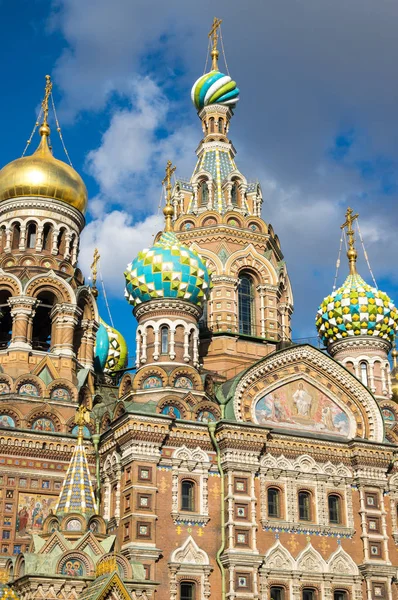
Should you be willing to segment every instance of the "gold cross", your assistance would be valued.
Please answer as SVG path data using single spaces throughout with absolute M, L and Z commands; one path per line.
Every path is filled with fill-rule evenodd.
M 212 59 L 212 70 L 218 70 L 218 59 L 219 53 L 217 48 L 218 38 L 218 30 L 221 26 L 222 20 L 214 17 L 213 24 L 211 29 L 208 35 L 209 38 L 212 38 L 212 49 L 211 53 Z
M 353 229 L 353 225 L 354 221 L 359 217 L 358 213 L 353 215 L 353 210 L 348 206 L 346 213 L 346 219 L 345 224 L 341 225 L 341 229 L 345 229 L 347 226 L 348 246 L 348 250 L 347 255 L 349 260 L 350 268 L 350 274 L 356 274 L 356 265 L 357 253 L 355 247 L 355 233 Z
M 176 171 L 176 166 L 172 167 L 172 161 L 168 160 L 166 168 L 166 175 L 162 182 L 163 185 L 166 184 L 166 205 L 163 210 L 165 217 L 166 224 L 165 227 L 165 232 L 172 231 L 172 218 L 174 214 L 174 209 L 171 203 L 171 188 L 172 190 L 171 181 L 171 175 Z
M 46 80 L 45 93 L 42 103 L 43 115 L 43 124 L 46 125 L 48 124 L 48 111 L 49 113 L 48 104 L 49 98 L 52 91 L 52 84 L 50 75 L 45 76 Z
M 93 261 L 91 265 L 92 275 L 92 284 L 93 288 L 96 288 L 96 284 L 97 278 L 98 269 L 97 265 L 100 258 L 100 256 L 99 252 L 97 248 L 95 248 L 93 256 Z

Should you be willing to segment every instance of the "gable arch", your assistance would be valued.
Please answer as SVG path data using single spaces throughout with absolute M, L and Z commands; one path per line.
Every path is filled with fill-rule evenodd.
M 277 570 L 283 570 L 283 571 L 287 569 L 293 571 L 295 568 L 295 561 L 291 554 L 281 543 L 279 538 L 276 543 L 268 550 L 264 557 L 263 566 L 272 571 Z
M 271 285 L 278 285 L 278 277 L 273 265 L 250 244 L 244 248 L 233 253 L 227 260 L 224 267 L 224 272 L 229 274 L 233 277 L 238 277 L 239 272 L 244 269 L 250 268 L 255 273 L 259 275 L 263 283 L 267 282 Z
M 327 564 L 318 551 L 309 543 L 308 543 L 306 547 L 302 550 L 296 558 L 297 570 L 301 572 L 314 573 L 326 573 L 328 570 Z
M 195 541 L 192 536 L 189 536 L 181 546 L 172 552 L 170 562 L 179 564 L 184 565 L 184 564 L 205 566 L 210 565 L 209 557 L 205 551 L 199 547 Z
M 360 574 L 358 567 L 348 553 L 340 545 L 337 550 L 333 553 L 332 553 L 327 562 L 329 572 L 340 575 L 344 575 L 359 576 Z
M 76 304 L 76 298 L 73 289 L 68 282 L 57 275 L 52 270 L 45 274 L 39 274 L 30 279 L 25 285 L 24 290 L 24 294 L 31 297 L 37 296 L 40 292 L 47 291 L 53 294 L 57 299 L 58 303 L 68 302 L 66 303 Z

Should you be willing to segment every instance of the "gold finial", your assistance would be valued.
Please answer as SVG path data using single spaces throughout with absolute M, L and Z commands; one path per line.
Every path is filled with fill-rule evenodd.
M 218 38 L 218 30 L 221 26 L 222 20 L 214 17 L 213 24 L 211 29 L 208 35 L 209 38 L 212 38 L 212 49 L 211 53 L 212 61 L 212 70 L 218 71 L 218 60 L 219 52 L 217 48 Z
M 166 175 L 161 184 L 166 184 L 166 205 L 163 210 L 165 217 L 165 231 L 168 232 L 173 230 L 172 222 L 172 218 L 174 214 L 174 209 L 171 203 L 171 188 L 172 190 L 171 181 L 171 175 L 176 171 L 176 166 L 172 167 L 172 162 L 169 160 L 166 167 Z
M 48 125 L 48 114 L 49 110 L 48 106 L 49 100 L 52 90 L 52 84 L 50 75 L 46 75 L 46 79 L 45 94 L 42 102 L 43 118 L 43 122 L 41 126 L 39 131 L 41 136 L 49 136 L 50 132 L 50 129 Z
M 100 256 L 99 252 L 97 248 L 95 248 L 93 256 L 93 261 L 91 265 L 92 277 L 92 292 L 95 298 L 96 297 L 98 296 L 98 290 L 96 286 L 97 277 L 98 271 L 98 265 L 97 267 L 100 257 Z
M 80 445 L 83 443 L 83 428 L 85 424 L 90 423 L 90 413 L 88 409 L 84 405 L 80 405 L 76 412 L 74 420 L 78 427 L 78 437 L 77 444 Z
M 397 362 L 398 352 L 396 346 L 392 349 L 391 355 L 393 360 L 393 369 L 395 370 L 397 367 Z
M 353 215 L 353 211 L 349 206 L 346 212 L 346 219 L 345 224 L 341 225 L 341 229 L 345 229 L 347 227 L 348 244 L 348 248 L 347 255 L 349 261 L 350 273 L 352 275 L 357 273 L 356 268 L 357 253 L 355 247 L 355 233 L 352 227 L 354 222 L 358 217 L 358 213 Z

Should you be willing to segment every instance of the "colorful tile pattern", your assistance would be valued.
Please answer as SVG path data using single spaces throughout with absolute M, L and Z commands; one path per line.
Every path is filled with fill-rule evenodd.
M 163 298 L 177 298 L 191 302 L 199 306 L 207 296 L 211 286 L 209 274 L 203 261 L 197 253 L 182 244 L 173 232 L 165 232 L 153 247 L 139 252 L 138 257 L 129 264 L 125 272 L 126 284 L 126 290 L 125 295 L 129 303 L 135 306 L 152 299 Z
M 19 600 L 19 596 L 7 585 L 2 583 L 0 583 L 0 600 Z
M 100 326 L 97 332 L 96 338 L 95 355 L 95 367 L 97 371 L 102 371 L 109 374 L 121 370 L 126 367 L 128 359 L 128 350 L 126 342 L 121 333 L 100 319 Z
M 362 335 L 373 336 L 393 341 L 398 328 L 398 314 L 396 308 L 391 300 L 385 293 L 370 286 L 357 274 L 348 276 L 343 285 L 329 296 L 323 300 L 317 312 L 316 325 L 319 334 L 324 344 L 351 336 L 357 336 Z
M 58 515 L 63 515 L 69 513 L 79 513 L 88 516 L 95 514 L 95 499 L 91 481 L 85 449 L 83 445 L 77 444 L 74 451 L 63 485 L 55 512 Z

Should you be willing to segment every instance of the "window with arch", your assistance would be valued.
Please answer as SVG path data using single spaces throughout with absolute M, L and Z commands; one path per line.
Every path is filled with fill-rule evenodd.
M 189 334 L 188 343 L 188 352 L 191 360 L 193 359 L 194 353 L 194 333 L 192 330 Z
M 12 229 L 12 241 L 11 245 L 12 249 L 17 249 L 19 248 L 21 229 L 20 224 L 21 223 L 17 222 L 13 224 Z
M 368 386 L 368 366 L 366 362 L 364 361 L 363 360 L 360 364 L 360 375 L 362 383 L 366 386 Z
M 280 497 L 280 490 L 277 488 L 269 487 L 267 491 L 268 515 L 268 517 L 273 518 L 279 518 L 281 515 L 280 504 L 281 506 Z
M 188 480 L 183 480 L 181 483 L 181 511 L 195 511 L 195 482 Z
M 210 125 L 210 133 L 214 133 L 215 131 L 215 122 L 213 117 L 211 117 L 209 121 Z
M 208 202 L 209 193 L 208 190 L 208 186 L 206 181 L 202 181 L 200 184 L 199 189 L 198 202 L 198 206 L 206 206 Z
M 239 278 L 238 297 L 239 321 L 239 333 L 250 335 L 254 334 L 254 283 L 252 277 L 247 273 L 242 273 Z
M 307 587 L 302 589 L 302 600 L 316 600 L 317 596 L 316 590 L 313 588 L 307 588 Z
M 42 246 L 43 250 L 51 251 L 52 243 L 52 236 L 53 228 L 51 224 L 50 223 L 46 223 L 43 228 L 43 237 Z
M 333 594 L 333 600 L 348 600 L 348 594 L 346 590 L 335 590 Z
M 6 231 L 6 227 L 5 226 L 1 226 L 0 229 L 0 251 L 3 251 L 6 245 L 7 237 Z
M 37 226 L 35 222 L 30 222 L 27 227 L 26 242 L 26 247 L 29 249 L 34 249 L 36 245 L 37 231 Z
M 239 185 L 237 181 L 234 181 L 231 190 L 231 202 L 233 206 L 237 206 L 238 204 L 238 199 Z
M 298 498 L 299 520 L 302 521 L 311 521 L 312 514 L 311 505 L 311 496 L 310 492 L 306 491 L 300 491 L 298 494 Z
M 168 354 L 169 348 L 169 328 L 166 326 L 162 326 L 160 330 L 161 344 L 161 354 Z
M 284 594 L 284 588 L 280 586 L 271 586 L 270 589 L 270 600 L 284 600 L 285 595 Z
M 224 128 L 223 119 L 220 118 L 218 121 L 218 132 L 222 134 L 223 132 L 224 134 Z
M 39 302 L 36 308 L 33 320 L 32 335 L 32 349 L 47 351 L 51 348 L 52 322 L 51 312 L 56 301 L 56 297 L 50 292 L 45 291 L 40 293 L 37 297 Z
M 330 524 L 339 524 L 342 522 L 341 507 L 341 499 L 339 495 L 335 494 L 329 494 L 328 498 L 328 502 L 329 520 Z
M 11 340 L 12 334 L 12 323 L 11 308 L 8 303 L 9 298 L 11 297 L 11 293 L 7 290 L 0 290 L 0 348 L 5 348 Z
M 179 589 L 179 600 L 196 600 L 196 584 L 191 582 L 180 582 Z
M 62 255 L 65 253 L 66 247 L 66 230 L 65 228 L 61 228 L 58 235 L 57 242 L 58 253 Z

